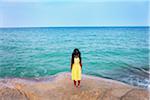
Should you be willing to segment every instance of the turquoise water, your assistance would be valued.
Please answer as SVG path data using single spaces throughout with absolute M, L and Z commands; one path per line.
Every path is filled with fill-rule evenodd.
M 129 84 L 142 87 L 147 88 L 150 83 L 149 76 L 149 65 L 148 60 L 149 62 L 148 55 L 149 51 L 148 44 L 148 39 L 149 35 L 148 31 L 148 27 L 74 27 L 66 28 L 60 28 L 6 28 L 0 29 L 0 78 L 9 77 L 38 77 L 47 76 L 55 74 L 59 72 L 70 71 L 70 66 L 71 54 L 74 48 L 78 48 L 81 52 L 82 56 L 83 68 L 83 73 L 96 76 L 108 78 L 121 81 Z

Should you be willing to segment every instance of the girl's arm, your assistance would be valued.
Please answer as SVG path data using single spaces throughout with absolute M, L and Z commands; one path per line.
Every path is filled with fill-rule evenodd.
M 72 59 L 71 62 L 71 66 L 70 64 L 71 67 L 70 68 L 72 71 Z
M 80 62 L 81 70 L 82 68 L 82 63 Z
M 72 64 L 70 69 L 72 70 Z

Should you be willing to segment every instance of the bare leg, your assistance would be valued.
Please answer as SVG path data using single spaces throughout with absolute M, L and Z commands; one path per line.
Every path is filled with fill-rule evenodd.
M 74 79 L 74 85 L 76 88 L 76 81 Z
M 78 88 L 80 85 L 80 80 L 78 80 Z

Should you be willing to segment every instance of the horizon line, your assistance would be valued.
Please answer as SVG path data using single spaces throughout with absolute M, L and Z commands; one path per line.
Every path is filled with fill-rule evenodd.
M 97 27 L 150 27 L 150 26 L 21 26 L 19 27 L 0 27 L 0 29 L 9 28 L 76 28 L 74 27 L 81 28 L 89 28 L 92 27 L 90 28 L 94 27 L 92 28 Z

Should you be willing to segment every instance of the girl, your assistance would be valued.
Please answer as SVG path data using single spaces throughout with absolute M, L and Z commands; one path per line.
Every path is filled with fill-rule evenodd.
M 75 87 L 79 87 L 80 86 L 80 80 L 81 80 L 82 61 L 81 61 L 81 54 L 80 51 L 77 48 L 74 49 L 73 53 L 72 53 L 72 59 L 71 59 L 71 72 L 72 72 L 72 79 L 74 81 L 74 85 Z M 76 85 L 76 83 L 78 84 Z M 77 82 L 78 82 L 78 83 Z

